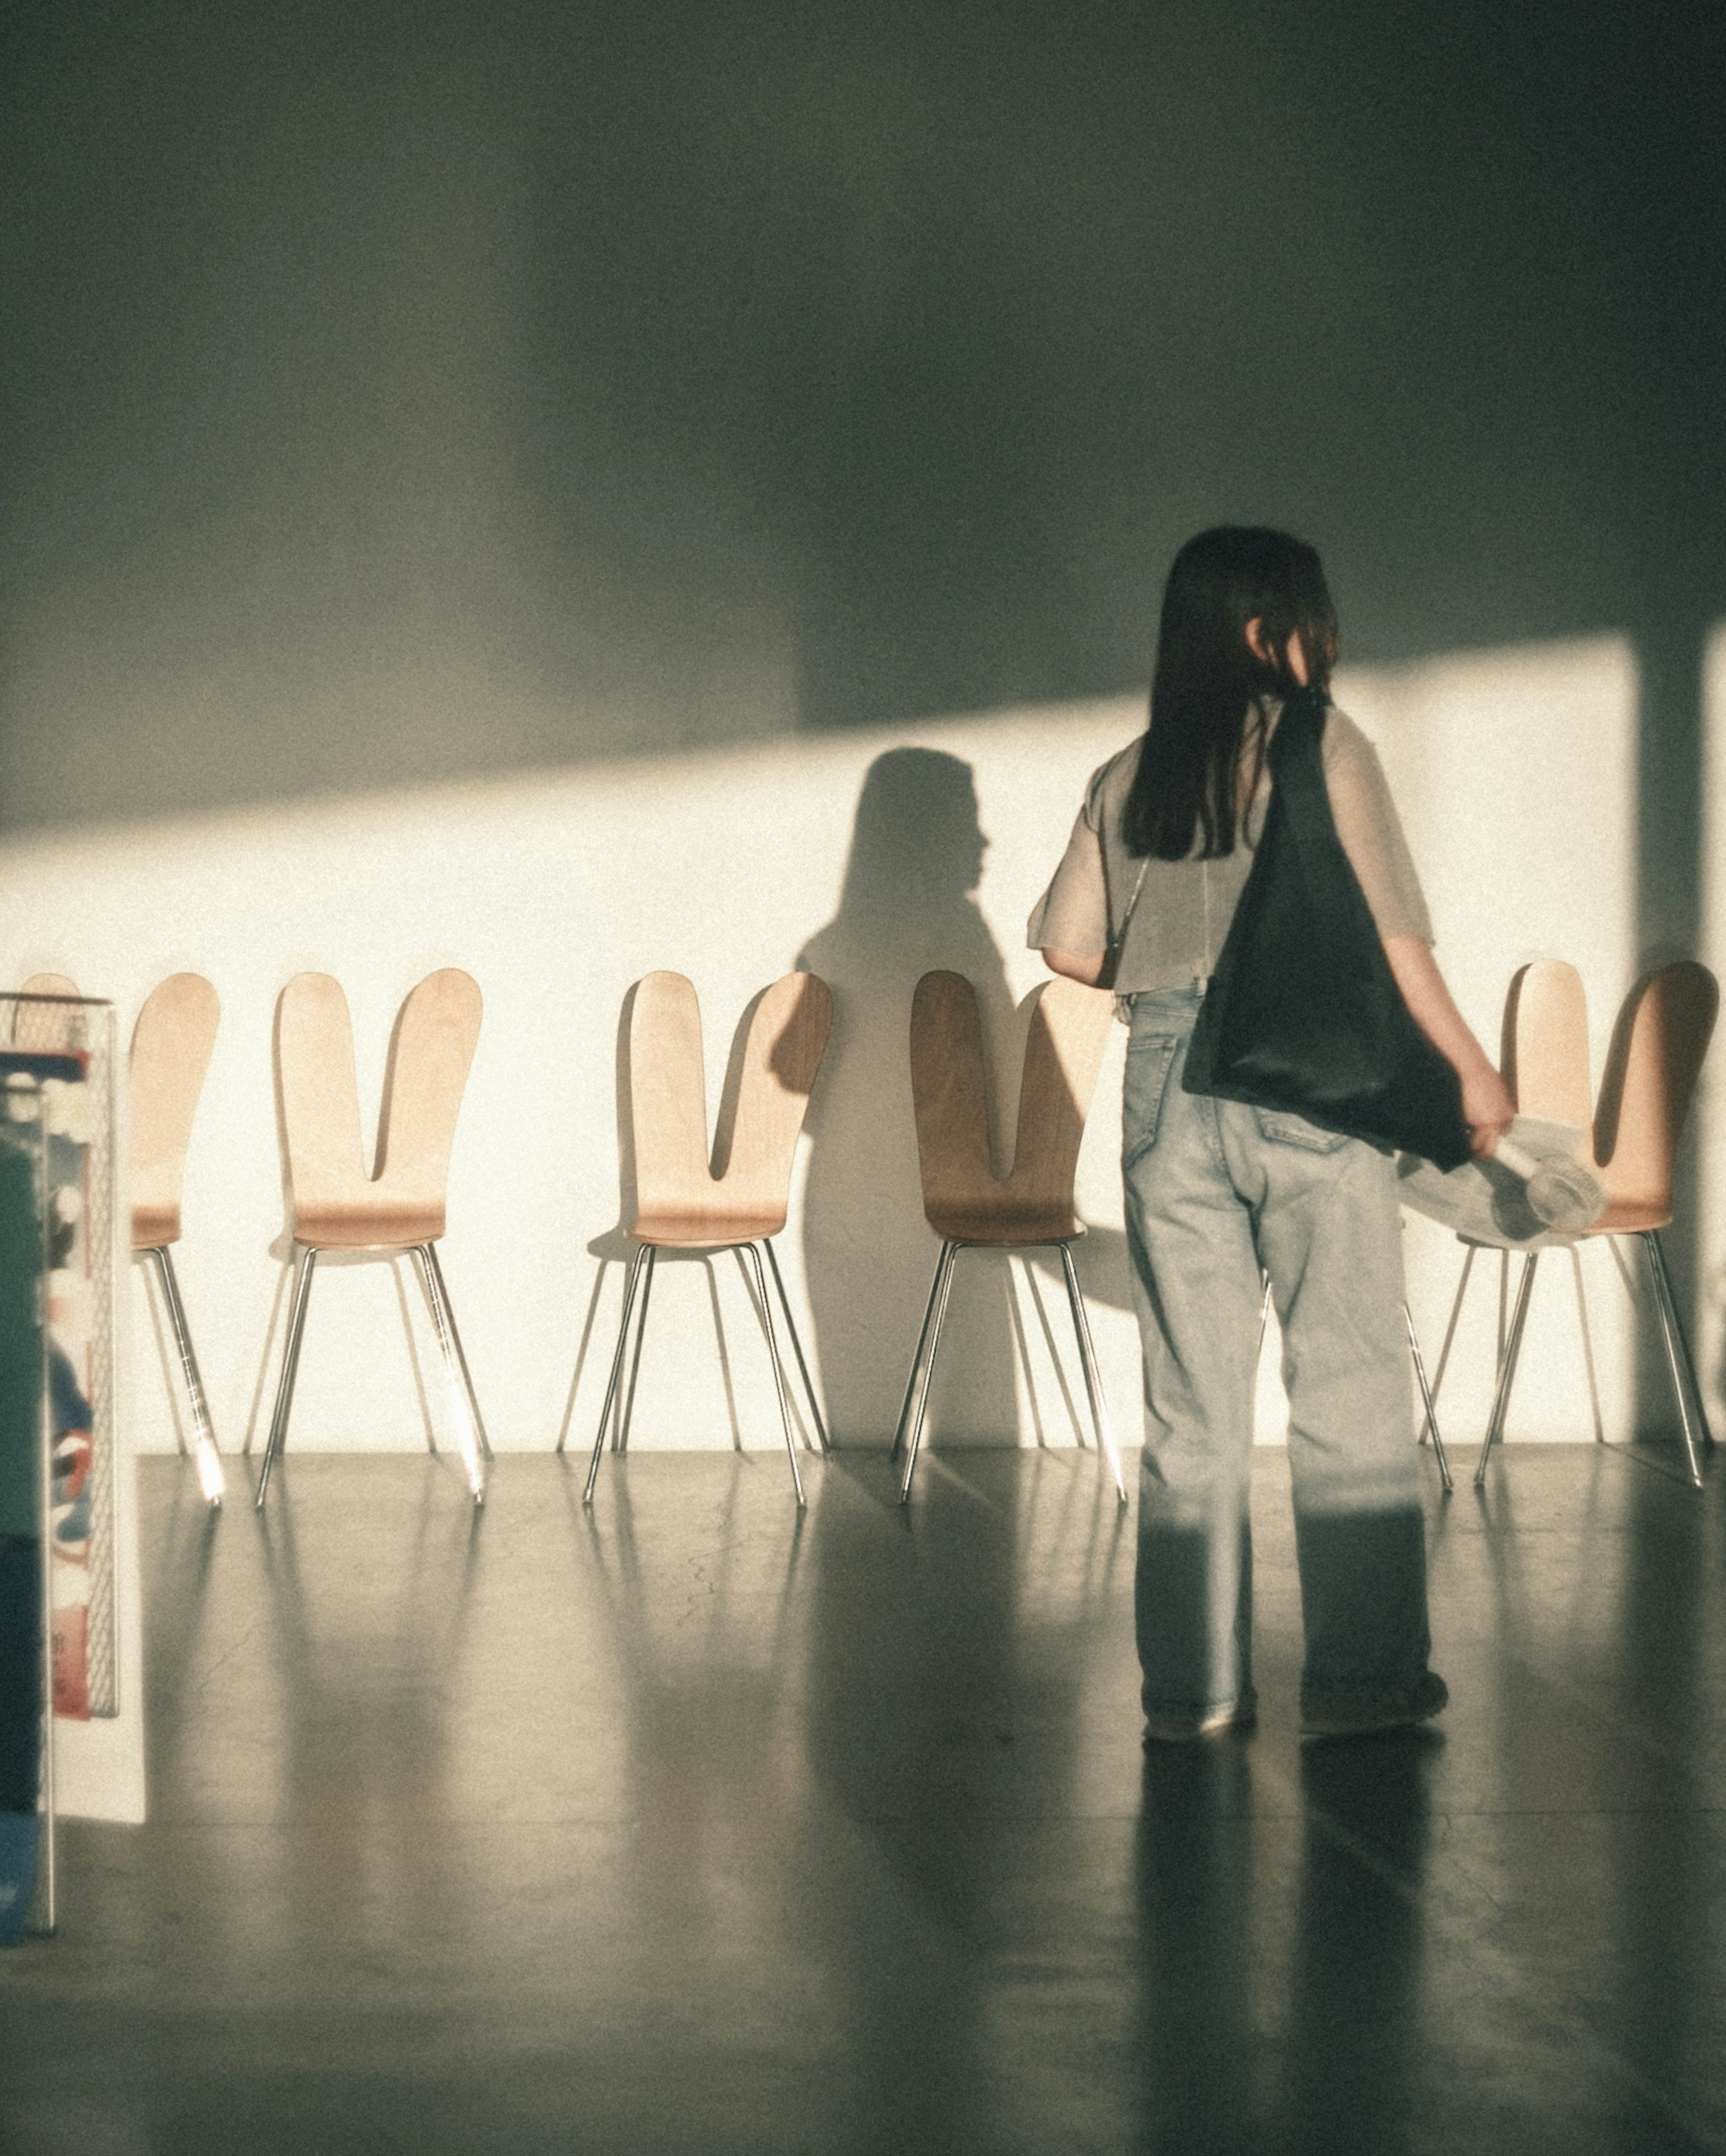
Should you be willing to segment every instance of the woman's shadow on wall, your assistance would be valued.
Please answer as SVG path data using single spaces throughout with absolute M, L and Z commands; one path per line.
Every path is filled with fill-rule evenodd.
M 802 1227 L 806 1276 L 830 1427 L 840 1443 L 890 1443 L 939 1244 L 923 1217 L 909 1065 L 909 1021 L 915 983 L 929 969 L 950 968 L 973 983 L 993 1067 L 1013 1036 L 1014 1004 L 1000 952 L 975 901 L 985 849 L 971 766 L 944 752 L 907 746 L 878 756 L 864 778 L 837 916 L 806 943 L 796 963 L 824 978 L 834 993 L 834 1030 L 806 1127 L 813 1141 Z M 1017 1432 L 1011 1332 L 997 1270 L 1001 1260 L 977 1255 L 953 1289 L 929 1414 L 937 1433 L 998 1441 Z

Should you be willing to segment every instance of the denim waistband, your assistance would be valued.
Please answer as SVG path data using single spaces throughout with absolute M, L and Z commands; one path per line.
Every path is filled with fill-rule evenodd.
M 1117 996 L 1117 1003 L 1126 1007 L 1128 1016 L 1146 1012 L 1173 1019 L 1195 1015 L 1203 1000 L 1205 988 L 1196 981 L 1189 983 L 1133 992 Z

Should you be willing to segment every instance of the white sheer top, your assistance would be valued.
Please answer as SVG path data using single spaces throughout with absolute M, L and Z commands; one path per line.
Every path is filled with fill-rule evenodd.
M 1128 852 L 1122 820 L 1144 737 L 1140 736 L 1093 773 L 1063 859 L 1028 921 L 1027 943 L 1082 956 L 1102 952 L 1132 909 L 1114 985 L 1120 994 L 1186 983 L 1212 973 L 1252 862 L 1271 790 L 1268 771 L 1262 775 L 1230 855 L 1217 860 L 1145 860 Z M 1321 752 L 1327 788 L 1338 833 L 1382 937 L 1412 936 L 1432 942 L 1431 923 L 1415 867 L 1374 747 L 1354 721 L 1333 706 L 1327 712 Z M 1273 728 L 1279 706 L 1272 701 L 1264 706 L 1268 728 Z

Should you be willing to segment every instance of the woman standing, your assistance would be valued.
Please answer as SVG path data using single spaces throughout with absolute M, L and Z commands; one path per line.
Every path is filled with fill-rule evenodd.
M 1448 1695 L 1429 1668 L 1424 1537 L 1402 1318 L 1400 1220 L 1391 1159 L 1370 1147 L 1284 1113 L 1184 1092 L 1181 1076 L 1199 1007 L 1250 870 L 1270 790 L 1266 751 L 1283 697 L 1297 687 L 1327 688 L 1338 645 L 1336 616 L 1316 552 L 1267 528 L 1223 526 L 1198 535 L 1177 555 L 1164 594 L 1148 730 L 1093 775 L 1066 854 L 1028 928 L 1050 969 L 1096 984 L 1113 961 L 1112 986 L 1132 1009 L 1122 1122 L 1126 1224 L 1143 1353 L 1145 1413 L 1135 1613 L 1148 1740 L 1181 1741 L 1253 1723 L 1250 1466 L 1261 1272 L 1268 1275 L 1282 1332 L 1297 1547 L 1305 1631 L 1301 1725 L 1307 1734 L 1339 1735 L 1414 1723 L 1441 1712 Z M 1412 1016 L 1456 1071 L 1475 1150 L 1490 1152 L 1513 1114 L 1508 1090 L 1455 1007 L 1432 957 L 1431 921 L 1375 752 L 1354 722 L 1333 708 L 1325 716 L 1322 762 L 1335 824 Z

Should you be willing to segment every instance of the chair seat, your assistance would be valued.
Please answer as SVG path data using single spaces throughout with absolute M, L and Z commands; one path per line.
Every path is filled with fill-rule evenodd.
M 182 1230 L 181 1212 L 178 1205 L 136 1205 L 131 1211 L 131 1248 L 135 1252 L 167 1247 L 180 1240 Z
M 956 1204 L 924 1208 L 928 1224 L 942 1239 L 970 1244 L 1010 1248 L 1024 1245 L 1059 1242 L 1071 1240 L 1084 1231 L 1069 1208 L 1034 1204 L 1019 1206 L 995 1200 L 971 1205 Z
M 684 1212 L 665 1209 L 639 1216 L 630 1232 L 635 1242 L 659 1248 L 722 1248 L 761 1240 L 780 1234 L 786 1224 L 787 1212 L 728 1209 L 719 1204 Z
M 1584 1237 L 1657 1231 L 1669 1225 L 1672 1217 L 1670 1202 L 1646 1202 L 1619 1198 L 1610 1202 L 1604 1213 L 1583 1232 Z
M 1524 1255 L 1552 1249 L 1569 1247 L 1582 1240 L 1610 1235 L 1640 1234 L 1657 1231 L 1669 1225 L 1672 1215 L 1669 1205 L 1621 1199 L 1610 1203 L 1605 1212 L 1585 1229 L 1574 1233 L 1552 1229 L 1525 1237 L 1502 1236 L 1457 1233 L 1456 1240 L 1469 1248 L 1510 1250 Z
M 316 1250 L 410 1248 L 439 1240 L 446 1230 L 445 1209 L 382 1203 L 375 1207 L 347 1206 L 326 1211 L 312 1209 L 295 1211 L 293 1240 L 304 1246 Z

